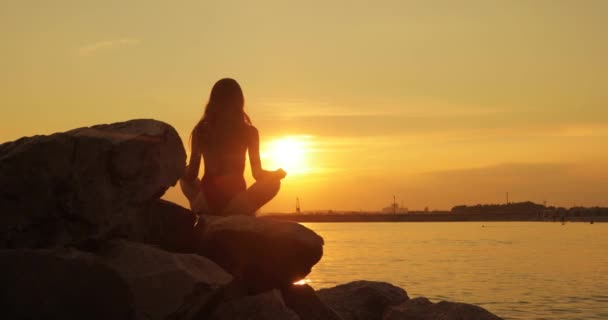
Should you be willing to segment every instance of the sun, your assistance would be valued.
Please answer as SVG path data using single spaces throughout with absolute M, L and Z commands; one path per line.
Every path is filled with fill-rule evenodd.
M 310 143 L 310 137 L 306 136 L 285 136 L 270 141 L 265 145 L 261 155 L 265 167 L 266 167 L 272 170 L 282 168 L 287 172 L 288 176 L 296 174 L 302 174 L 308 172 L 310 169 L 309 165 Z

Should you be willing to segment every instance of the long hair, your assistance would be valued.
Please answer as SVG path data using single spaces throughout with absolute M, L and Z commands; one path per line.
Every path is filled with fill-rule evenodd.
M 199 141 L 205 140 L 206 143 L 216 147 L 228 143 L 232 143 L 237 139 L 241 137 L 245 125 L 251 125 L 251 120 L 244 111 L 244 96 L 241 88 L 235 79 L 227 78 L 223 78 L 215 83 L 211 91 L 203 116 L 195 126 L 190 136 L 191 144 L 193 140 L 192 137 L 196 135 Z

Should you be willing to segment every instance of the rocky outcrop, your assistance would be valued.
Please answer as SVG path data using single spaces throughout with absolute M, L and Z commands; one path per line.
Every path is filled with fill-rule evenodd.
M 501 320 L 499 317 L 478 306 L 461 303 L 442 301 L 438 303 L 432 303 L 426 298 L 422 297 L 410 299 L 403 289 L 384 282 L 357 281 L 322 290 L 316 291 L 321 301 L 334 310 L 344 320 L 376 319 L 381 320 Z
M 301 225 L 296 223 L 246 216 L 239 216 L 219 217 L 207 216 L 198 223 L 201 227 L 198 252 L 217 263 L 234 276 L 245 283 L 251 292 L 261 292 L 276 288 L 286 287 L 303 278 L 310 273 L 311 269 L 321 258 L 323 251 L 323 239 L 311 230 Z
M 247 296 L 237 299 L 229 300 L 221 303 L 210 317 L 204 319 L 215 320 L 234 320 L 238 319 L 257 320 L 300 320 L 297 314 L 286 306 L 278 289 L 266 292 Z M 204 320 L 202 318 L 197 320 Z
M 409 299 L 406 291 L 401 288 L 392 285 L 388 283 L 367 281 L 356 281 L 334 287 L 317 291 L 320 300 L 336 312 L 343 320 L 358 320 L 363 319 L 376 320 L 381 320 L 384 312 L 388 307 L 401 304 Z
M 28 137 L 0 145 L 0 247 L 11 248 L 22 247 L 41 248 L 69 243 L 91 236 L 103 236 L 113 232 L 120 232 L 121 226 L 127 225 L 141 207 L 160 197 L 168 187 L 174 185 L 184 171 L 186 155 L 180 137 L 170 125 L 154 120 L 133 120 L 125 122 L 76 129 L 66 132 L 43 136 Z
M 64 318 L 135 319 L 163 319 L 179 311 L 192 295 L 196 295 L 202 307 L 219 289 L 231 282 L 232 277 L 208 259 L 195 254 L 175 254 L 142 244 L 120 241 L 111 241 L 97 246 L 94 253 L 62 248 L 51 250 L 44 249 L 38 250 L 24 249 L 0 251 L 0 301 L 9 303 L 9 318 L 56 319 Z
M 499 317 L 478 306 L 468 304 L 442 301 L 437 303 L 433 303 L 424 297 L 420 297 L 407 301 L 401 305 L 390 307 L 384 316 L 384 320 L 502 320 Z
M 282 294 L 286 305 L 291 309 L 299 316 L 301 320 L 339 320 L 343 319 L 339 315 L 320 300 L 313 288 L 306 284 L 301 285 L 295 285 L 282 289 Z
M 232 277 L 210 260 L 195 254 L 182 254 L 170 253 L 147 245 L 125 241 L 111 241 L 98 250 L 96 254 L 102 262 L 118 273 L 129 286 L 134 299 L 136 314 L 138 319 L 162 319 L 178 311 L 188 299 L 192 295 L 196 294 L 202 306 L 211 298 L 216 291 L 232 281 Z

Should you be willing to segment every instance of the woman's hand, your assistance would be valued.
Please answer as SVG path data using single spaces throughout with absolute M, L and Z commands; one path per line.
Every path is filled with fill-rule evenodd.
M 280 179 L 282 179 L 286 177 L 287 173 L 281 168 L 278 169 L 272 172 L 273 176 L 275 176 Z
M 271 179 L 280 179 L 278 180 L 285 178 L 287 174 L 282 168 L 273 171 L 265 170 L 261 170 L 260 174 L 256 176 L 256 180 Z

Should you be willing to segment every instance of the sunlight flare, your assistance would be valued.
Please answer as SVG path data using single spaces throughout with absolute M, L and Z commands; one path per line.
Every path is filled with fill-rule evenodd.
M 291 136 L 284 136 L 272 140 L 265 145 L 261 153 L 261 158 L 264 159 L 264 164 L 270 169 L 275 169 L 282 168 L 289 174 L 287 176 L 307 173 L 311 170 L 310 165 L 311 146 L 312 144 L 311 137 L 303 135 L 295 135 Z
M 309 279 L 305 278 L 306 279 L 303 279 L 293 283 L 295 285 L 303 285 L 313 282 Z

